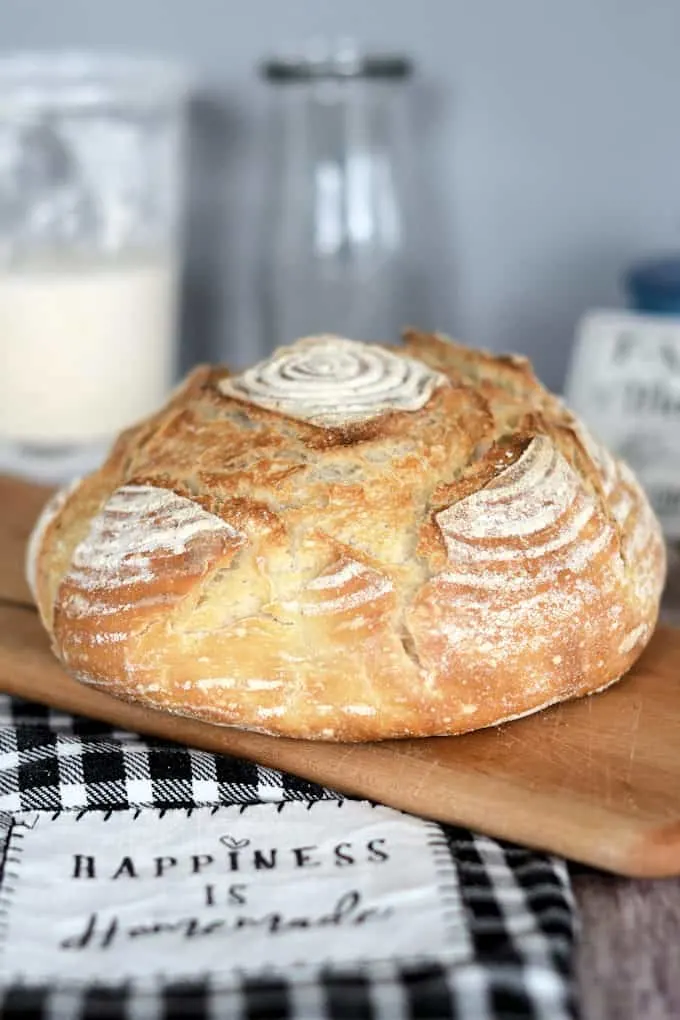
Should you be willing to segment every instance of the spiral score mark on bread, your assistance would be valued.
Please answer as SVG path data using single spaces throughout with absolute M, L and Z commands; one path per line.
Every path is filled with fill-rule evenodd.
M 40 611 L 59 658 L 77 678 L 153 707 L 277 735 L 330 740 L 361 740 L 464 732 L 530 713 L 555 702 L 603 689 L 630 669 L 653 630 L 664 576 L 663 538 L 648 502 L 631 472 L 596 442 L 578 420 L 538 383 L 526 362 L 468 350 L 434 336 L 412 333 L 401 352 L 329 337 L 301 341 L 234 379 L 223 369 L 198 368 L 160 414 L 122 436 L 106 465 L 51 508 L 35 535 Z
M 305 339 L 237 376 L 224 380 L 219 387 L 225 395 L 233 395 L 289 416 L 323 426 L 341 426 L 346 423 L 365 420 L 390 410 L 413 411 L 423 408 L 436 387 L 447 382 L 446 377 L 429 369 L 425 364 L 409 357 L 395 355 L 380 347 L 332 336 Z

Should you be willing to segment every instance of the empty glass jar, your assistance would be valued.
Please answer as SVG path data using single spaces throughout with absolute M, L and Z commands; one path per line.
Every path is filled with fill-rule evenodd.
M 412 243 L 415 191 L 412 175 L 413 153 L 405 88 L 411 74 L 411 63 L 405 56 L 361 54 L 347 47 L 334 52 L 294 58 L 273 58 L 262 67 L 272 93 L 268 138 L 267 170 L 260 264 L 261 354 L 301 336 L 329 332 L 363 340 L 394 340 L 402 328 L 418 317 L 414 307 L 417 262 Z

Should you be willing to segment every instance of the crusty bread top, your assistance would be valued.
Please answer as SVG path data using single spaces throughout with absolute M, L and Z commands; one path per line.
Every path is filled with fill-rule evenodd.
M 323 427 L 336 428 L 378 417 L 388 412 L 419 410 L 425 405 L 436 388 L 447 383 L 446 376 L 429 368 L 423 361 L 404 355 L 398 355 L 378 346 L 365 344 L 329 335 L 301 340 L 291 349 L 284 349 L 236 377 L 221 380 L 218 386 L 221 393 Z
M 663 545 L 657 523 L 633 475 L 594 441 L 560 401 L 539 385 L 526 359 L 474 352 L 435 335 L 410 332 L 399 349 L 324 337 L 300 342 L 235 378 L 222 368 L 198 367 L 159 414 L 122 435 L 103 468 L 61 498 L 44 517 L 32 549 L 37 557 L 35 584 L 42 616 L 63 662 L 82 678 L 158 706 L 276 733 L 337 739 L 452 732 L 473 728 L 605 685 L 623 673 L 643 647 L 654 625 L 664 573 Z

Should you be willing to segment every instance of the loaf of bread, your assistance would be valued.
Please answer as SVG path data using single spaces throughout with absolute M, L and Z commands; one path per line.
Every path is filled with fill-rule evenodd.
M 198 367 L 158 414 L 122 434 L 102 468 L 54 498 L 35 528 L 28 555 L 29 577 L 56 655 L 73 676 L 118 697 L 215 723 L 293 737 L 345 741 L 460 733 L 522 716 L 556 702 L 601 690 L 624 675 L 645 646 L 655 625 L 665 572 L 663 537 L 649 504 L 629 469 L 598 445 L 564 405 L 539 384 L 526 360 L 469 350 L 440 336 L 409 332 L 400 347 L 375 346 L 329 336 L 301 340 L 238 376 L 222 368 Z

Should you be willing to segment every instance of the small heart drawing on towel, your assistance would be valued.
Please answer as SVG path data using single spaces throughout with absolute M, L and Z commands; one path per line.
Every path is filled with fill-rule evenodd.
M 230 835 L 224 835 L 219 838 L 221 843 L 230 849 L 233 850 L 241 849 L 247 847 L 250 843 L 250 839 L 246 838 L 241 840 L 236 839 Z

